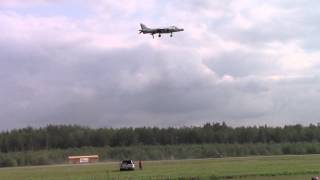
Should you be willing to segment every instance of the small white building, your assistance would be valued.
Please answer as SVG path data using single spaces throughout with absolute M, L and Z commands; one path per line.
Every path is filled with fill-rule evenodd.
M 93 163 L 97 163 L 99 160 L 99 156 L 97 155 L 90 155 L 86 156 L 69 156 L 68 158 L 69 164 L 78 164 Z

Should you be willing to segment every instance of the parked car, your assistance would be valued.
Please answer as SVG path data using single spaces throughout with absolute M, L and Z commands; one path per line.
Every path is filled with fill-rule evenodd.
M 133 161 L 131 160 L 123 160 L 120 164 L 120 171 L 127 170 L 134 170 L 135 169 L 135 165 Z

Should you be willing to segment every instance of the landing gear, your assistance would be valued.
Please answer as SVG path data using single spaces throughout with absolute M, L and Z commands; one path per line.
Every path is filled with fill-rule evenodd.
M 161 35 L 161 34 L 159 34 L 158 36 L 160 39 Z
M 170 37 L 173 37 L 173 34 L 171 32 Z
M 153 40 L 154 38 L 154 34 L 152 34 Z

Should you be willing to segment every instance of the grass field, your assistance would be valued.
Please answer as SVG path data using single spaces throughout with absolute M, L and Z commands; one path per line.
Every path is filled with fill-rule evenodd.
M 66 165 L 36 167 L 6 168 L 0 169 L 0 179 L 3 180 L 95 180 L 118 179 L 189 179 L 193 177 L 195 179 L 231 179 L 254 180 L 296 180 L 311 179 L 311 176 L 320 174 L 320 155 L 305 155 L 301 156 L 283 156 L 261 157 L 228 158 L 214 159 L 192 160 L 157 161 L 144 162 L 144 171 L 120 172 L 118 168 L 119 163 L 113 162 L 90 165 L 78 165 L 74 166 Z

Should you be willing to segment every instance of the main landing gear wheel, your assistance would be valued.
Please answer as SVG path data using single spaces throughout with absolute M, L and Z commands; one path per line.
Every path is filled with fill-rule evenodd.
M 160 39 L 161 35 L 161 34 L 159 34 L 158 36 Z

